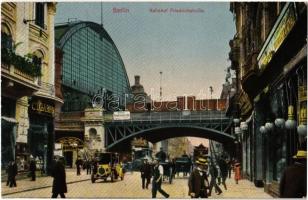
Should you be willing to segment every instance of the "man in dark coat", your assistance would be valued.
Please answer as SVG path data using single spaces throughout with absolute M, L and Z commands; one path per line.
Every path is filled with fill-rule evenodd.
M 286 168 L 284 172 L 280 181 L 280 197 L 283 198 L 301 198 L 306 197 L 307 193 L 306 189 L 307 189 L 307 154 L 306 149 L 304 150 L 299 150 L 295 156 L 293 157 L 295 161 L 294 164 Z
M 54 179 L 53 181 L 52 192 L 52 198 L 57 198 L 57 197 L 60 193 L 61 198 L 65 198 L 64 192 L 65 193 L 67 193 L 66 175 L 65 170 L 64 163 L 62 159 L 61 158 L 57 160 L 52 171 L 52 175 Z
M 189 191 L 189 196 L 191 196 L 191 198 L 208 198 L 207 191 L 209 184 L 207 174 L 206 172 L 207 168 L 207 162 L 204 158 L 200 158 L 196 161 L 196 165 L 198 165 L 195 167 L 190 175 L 188 183 Z
M 31 158 L 30 163 L 29 169 L 30 168 L 31 181 L 35 181 L 36 177 L 36 163 L 34 159 L 32 159 Z
M 148 162 L 147 159 L 145 159 L 143 164 L 140 169 L 142 181 L 142 188 L 145 189 L 145 188 L 148 189 L 148 185 L 150 184 L 151 176 L 152 172 L 151 174 L 151 167 Z M 145 185 L 145 181 L 146 179 L 146 183 Z
M 169 198 L 169 194 L 168 194 L 161 188 L 163 172 L 163 166 L 159 164 L 159 160 L 157 158 L 154 162 L 155 165 L 153 171 L 152 189 L 152 198 L 156 198 L 157 191 L 161 193 L 165 198 Z
M 211 162 L 210 168 L 210 172 L 211 178 L 209 192 L 208 196 L 211 196 L 211 194 L 213 187 L 215 187 L 215 191 L 219 193 L 217 193 L 219 196 L 222 192 L 222 191 L 218 185 L 217 184 L 216 180 L 218 176 L 218 171 L 216 167 L 216 164 L 213 162 Z
M 90 160 L 87 160 L 86 163 L 87 174 L 91 174 L 92 168 L 92 164 Z
M 16 162 L 15 161 L 11 161 L 8 167 L 8 177 L 9 187 L 17 187 L 16 180 L 17 171 L 18 171 Z
M 228 170 L 228 174 L 229 180 L 231 178 L 232 166 L 232 161 L 230 158 L 227 162 Z
M 76 165 L 77 171 L 77 175 L 80 175 L 80 170 L 82 165 L 82 161 L 81 161 L 80 157 L 78 157 L 75 163 Z
M 228 166 L 226 160 L 223 158 L 222 157 L 219 161 L 219 166 L 221 173 L 222 183 L 225 189 L 226 190 L 227 190 L 226 181 L 226 180 L 228 176 Z

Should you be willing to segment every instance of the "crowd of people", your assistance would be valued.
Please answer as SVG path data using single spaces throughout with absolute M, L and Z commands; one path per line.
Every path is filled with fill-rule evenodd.
M 235 183 L 238 184 L 241 177 L 241 164 L 236 160 L 232 160 L 225 157 L 216 158 L 204 157 L 195 158 L 194 164 L 189 176 L 188 182 L 189 196 L 193 198 L 206 198 L 212 195 L 213 188 L 217 195 L 219 195 L 223 192 L 219 185 L 222 185 L 226 191 L 227 189 L 227 179 L 231 177 L 231 171 L 234 170 L 234 175 Z M 297 198 L 306 197 L 306 191 L 307 179 L 306 175 L 307 163 L 307 154 L 306 149 L 300 149 L 294 157 L 294 164 L 286 168 L 280 181 L 280 197 L 289 198 Z M 148 189 L 152 178 L 152 198 L 156 198 L 157 192 L 161 193 L 167 199 L 170 195 L 162 189 L 162 184 L 164 173 L 164 171 L 161 158 L 157 158 L 150 164 L 146 158 L 140 169 L 142 186 L 142 189 Z M 64 157 L 57 157 L 54 161 L 51 174 L 53 178 L 52 194 L 52 198 L 56 198 L 59 194 L 63 199 L 67 190 L 66 181 L 65 162 Z M 81 174 L 81 168 L 86 169 L 88 174 L 97 173 L 97 162 L 95 159 L 83 161 L 78 157 L 75 163 L 77 171 L 77 175 Z M 6 185 L 10 187 L 16 187 L 16 176 L 18 172 L 16 162 L 10 161 L 7 167 L 7 171 L 8 177 Z M 31 181 L 36 181 L 36 163 L 34 159 L 31 159 L 29 163 L 29 175 Z

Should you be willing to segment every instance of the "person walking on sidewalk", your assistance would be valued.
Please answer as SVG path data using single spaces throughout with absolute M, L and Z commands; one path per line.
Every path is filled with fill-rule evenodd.
M 229 180 L 231 178 L 232 166 L 232 160 L 230 157 L 227 162 L 228 170 L 228 174 Z
M 80 171 L 82 164 L 82 162 L 79 156 L 78 157 L 75 163 L 76 165 L 77 172 L 77 176 L 79 176 L 81 174 Z
M 9 187 L 17 187 L 16 180 L 16 176 L 18 172 L 17 165 L 15 161 L 11 161 L 8 167 L 8 177 Z
M 207 190 L 209 186 L 209 184 L 206 169 L 207 171 L 207 161 L 203 158 L 199 158 L 196 162 L 196 167 L 195 167 L 190 175 L 188 183 L 189 191 L 189 196 L 191 196 L 191 198 L 208 198 Z
M 87 174 L 91 174 L 92 168 L 92 164 L 90 160 L 87 160 L 86 163 Z
M 163 166 L 159 164 L 159 160 L 157 159 L 155 159 L 154 164 L 155 164 L 153 172 L 152 189 L 152 198 L 156 198 L 157 191 L 161 193 L 165 198 L 169 198 L 169 194 L 168 194 L 161 188 L 163 172 Z
M 235 172 L 234 176 L 236 184 L 238 184 L 238 182 L 241 178 L 240 165 L 240 163 L 239 162 L 235 162 L 234 169 L 234 174 Z
M 142 188 L 145 189 L 145 188 L 148 189 L 148 185 L 150 184 L 151 176 L 151 166 L 149 164 L 147 159 L 144 159 L 144 162 L 140 169 L 142 181 Z M 146 179 L 146 183 L 145 185 L 145 181 Z
M 219 165 L 221 173 L 221 181 L 225 189 L 225 191 L 226 189 L 227 191 L 226 180 L 228 176 L 228 166 L 226 160 L 222 157 L 219 161 Z
M 297 155 L 293 156 L 294 162 L 295 160 L 294 164 L 286 168 L 284 172 L 280 181 L 280 198 L 302 198 L 307 196 L 307 165 L 307 154 L 306 149 L 302 150 L 298 150 Z
M 30 171 L 31 181 L 35 181 L 36 179 L 36 163 L 32 156 L 30 157 L 32 157 L 30 161 L 30 167 L 29 165 Z
M 53 178 L 52 193 L 52 197 L 50 198 L 57 198 L 57 197 L 60 193 L 61 198 L 65 198 L 65 197 L 64 193 L 68 193 L 67 192 L 66 175 L 63 158 L 58 158 L 55 164 L 51 174 L 54 179 Z
M 209 194 L 208 196 L 211 196 L 211 194 L 213 187 L 215 187 L 215 191 L 216 191 L 218 196 L 219 195 L 223 192 L 222 191 L 218 185 L 217 184 L 216 180 L 218 176 L 218 171 L 215 163 L 212 160 L 210 167 L 210 171 L 211 179 L 210 183 Z

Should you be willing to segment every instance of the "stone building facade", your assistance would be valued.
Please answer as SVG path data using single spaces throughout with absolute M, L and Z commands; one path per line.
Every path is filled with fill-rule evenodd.
M 54 110 L 55 104 L 62 104 L 63 100 L 55 95 L 55 86 L 54 31 L 54 18 L 56 11 L 56 3 L 24 2 L 7 2 L 1 4 L 2 8 L 1 15 L 1 36 L 2 44 L 1 48 L 2 52 L 1 63 L 2 97 L 2 132 L 7 134 L 2 134 L 2 139 L 6 139 L 10 138 L 10 145 L 6 144 L 2 144 L 2 161 L 4 165 L 10 160 L 16 160 L 20 170 L 26 170 L 30 155 L 44 161 L 45 168 L 52 159 L 54 130 L 53 126 Z

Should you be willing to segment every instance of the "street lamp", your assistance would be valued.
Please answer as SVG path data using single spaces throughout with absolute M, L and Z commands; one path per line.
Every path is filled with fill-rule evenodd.
M 47 170 L 47 144 L 45 144 L 44 147 L 44 161 L 43 170 L 45 174 Z

